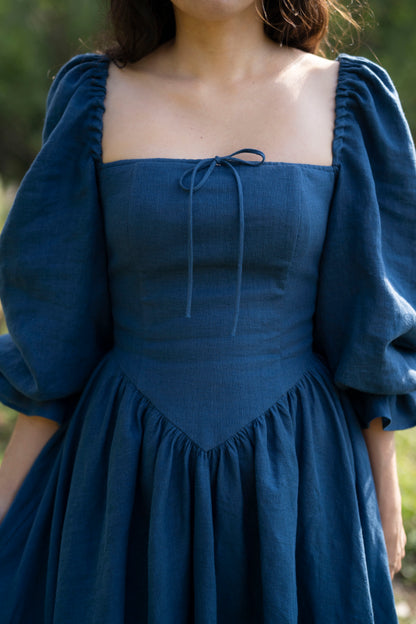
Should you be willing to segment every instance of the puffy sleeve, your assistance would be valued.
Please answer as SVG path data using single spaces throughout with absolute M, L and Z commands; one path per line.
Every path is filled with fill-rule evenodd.
M 0 237 L 0 296 L 9 333 L 0 337 L 0 401 L 24 414 L 44 416 L 61 423 L 69 418 L 76 401 L 93 369 L 112 345 L 112 324 L 107 275 L 105 238 L 96 175 L 96 162 L 100 155 L 101 116 L 105 92 L 106 57 L 98 54 L 83 54 L 73 58 L 60 69 L 48 93 L 41 149 L 22 181 Z
M 335 163 L 338 169 L 321 260 L 315 320 L 315 349 L 326 357 L 336 385 L 349 396 L 362 427 L 366 428 L 372 419 L 382 416 L 384 429 L 405 429 L 416 425 L 416 163 L 414 143 L 396 90 L 389 75 L 382 67 L 366 58 L 341 54 L 337 95 L 337 121 L 333 146 Z

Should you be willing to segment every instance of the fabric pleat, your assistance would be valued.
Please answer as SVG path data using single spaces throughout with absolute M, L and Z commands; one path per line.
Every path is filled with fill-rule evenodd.
M 102 163 L 103 114 L 110 58 L 99 53 L 77 55 L 60 69 L 48 94 L 42 147 L 21 184 L 0 238 L 0 293 L 9 333 L 0 337 L 0 401 L 22 413 L 50 418 L 61 425 L 34 462 L 0 527 L 0 624 L 395 624 L 397 620 L 382 527 L 369 458 L 361 429 L 381 415 L 385 429 L 405 429 L 416 424 L 416 291 L 415 270 L 416 160 L 413 140 L 395 87 L 384 68 L 366 58 L 340 54 L 332 165 L 276 162 L 255 147 L 211 158 L 134 158 Z M 244 150 L 263 157 L 256 163 L 233 157 Z
M 195 622 L 206 624 L 240 622 L 288 623 L 305 622 L 333 623 L 349 612 L 351 622 L 385 622 L 392 601 L 388 584 L 380 582 L 387 559 L 379 556 L 384 547 L 368 458 L 360 447 L 364 442 L 358 425 L 347 424 L 342 398 L 333 385 L 324 363 L 320 361 L 271 407 L 216 448 L 205 452 L 172 423 L 126 378 L 110 353 L 97 367 L 70 423 L 57 432 L 40 454 L 0 528 L 0 564 L 8 569 L 8 585 L 0 588 L 1 605 L 7 605 L 6 621 L 51 624 L 80 621 L 96 624 Z M 24 505 L 26 517 L 20 515 Z

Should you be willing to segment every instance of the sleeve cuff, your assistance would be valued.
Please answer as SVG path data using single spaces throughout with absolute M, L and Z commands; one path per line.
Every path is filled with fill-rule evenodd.
M 362 428 L 368 428 L 370 422 L 376 418 L 381 417 L 383 421 L 383 428 L 386 430 L 401 430 L 410 428 L 416 426 L 416 392 L 406 394 L 390 395 L 381 395 L 366 393 L 351 389 L 348 389 L 347 394 L 357 415 Z
M 26 396 L 19 392 L 8 383 L 6 379 L 0 377 L 0 402 L 12 409 L 28 416 L 40 416 L 54 421 L 61 425 L 68 421 L 75 408 L 78 397 L 78 395 L 73 395 L 67 398 L 44 401 L 37 401 Z

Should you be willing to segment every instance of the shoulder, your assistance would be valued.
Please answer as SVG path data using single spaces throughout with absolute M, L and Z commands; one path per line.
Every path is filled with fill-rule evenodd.
M 398 162 L 402 170 L 412 176 L 415 157 L 413 140 L 408 121 L 403 109 L 399 94 L 389 72 L 379 63 L 365 57 L 341 53 L 337 58 L 340 64 L 339 78 L 337 92 L 337 120 L 334 141 L 334 159 L 336 163 L 349 162 L 353 169 L 359 161 L 361 167 L 367 162 L 369 175 L 378 175 L 382 169 L 384 180 L 403 176 L 398 174 Z
M 316 81 L 322 81 L 322 87 L 326 83 L 336 88 L 339 98 L 348 97 L 357 101 L 359 94 L 377 98 L 398 100 L 397 90 L 389 73 L 382 65 L 364 56 L 353 55 L 346 53 L 340 53 L 334 61 L 311 53 L 303 53 L 302 64 L 308 74 Z
M 50 95 L 54 94 L 58 86 L 67 85 L 76 85 L 78 81 L 85 79 L 95 74 L 98 75 L 109 62 L 109 57 L 102 53 L 85 53 L 73 56 L 61 66 L 56 75 L 52 76 L 52 83 Z
M 358 56 L 342 53 L 338 57 L 340 69 L 337 93 L 337 100 L 339 124 L 345 130 L 347 126 L 352 133 L 355 128 L 375 144 L 382 139 L 397 143 L 399 136 L 409 142 L 410 138 L 410 131 L 398 91 L 387 69 L 380 64 L 363 56 Z
M 283 72 L 289 72 L 301 79 L 304 78 L 322 76 L 323 79 L 326 76 L 330 79 L 337 75 L 339 63 L 335 60 L 328 59 L 319 55 L 301 50 L 293 47 L 290 47 L 285 49 L 285 55 L 283 59 Z M 276 62 L 276 67 L 281 70 L 282 63 Z M 276 57 L 277 61 L 281 58 L 277 51 Z
M 313 69 L 324 72 L 326 71 L 330 72 L 331 70 L 334 71 L 334 69 L 338 67 L 338 64 L 336 60 L 332 60 L 325 57 L 320 56 L 316 54 L 307 52 L 301 52 L 301 57 L 304 63 L 307 68 Z
M 291 48 L 282 73 L 285 79 L 287 77 L 288 83 L 298 92 L 302 89 L 306 99 L 310 102 L 315 102 L 320 107 L 325 107 L 332 112 L 338 79 L 339 64 L 337 61 L 328 59 L 314 54 L 297 49 Z
M 47 139 L 52 131 L 65 114 L 69 107 L 73 116 L 80 113 L 84 116 L 89 113 L 96 114 L 103 108 L 106 88 L 106 83 L 108 71 L 109 59 L 105 54 L 97 53 L 84 53 L 72 57 L 63 65 L 52 79 L 46 102 L 46 113 L 43 134 L 43 142 Z
M 387 69 L 380 64 L 364 56 L 356 56 L 345 53 L 340 53 L 337 58 L 340 64 L 339 87 L 339 93 L 340 97 L 348 98 L 353 106 L 355 104 L 362 108 L 366 102 L 375 101 L 383 102 L 388 106 L 392 104 L 397 106 L 399 99 L 398 93 L 394 83 Z
M 339 71 L 339 64 L 336 60 L 332 60 L 310 53 L 303 52 L 301 67 L 305 75 L 305 79 L 314 89 L 323 94 L 327 94 L 333 100 L 337 87 Z
M 336 59 L 345 70 L 362 76 L 371 75 L 385 80 L 389 78 L 389 75 L 386 69 L 379 63 L 364 56 L 354 55 L 342 52 L 338 55 Z

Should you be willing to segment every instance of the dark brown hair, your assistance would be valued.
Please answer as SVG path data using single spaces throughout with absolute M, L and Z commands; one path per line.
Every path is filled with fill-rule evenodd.
M 340 0 L 262 0 L 260 9 L 256 4 L 258 13 L 264 23 L 264 31 L 274 42 L 325 56 L 324 47 L 334 52 L 335 44 L 329 40 L 329 27 L 332 19 L 340 33 L 339 42 L 349 26 L 357 31 L 361 28 L 350 8 L 346 8 Z M 106 45 L 104 51 L 120 66 L 137 61 L 159 46 L 175 36 L 175 23 L 173 7 L 170 0 L 110 0 L 108 16 L 110 27 L 112 42 Z M 361 0 L 355 0 L 355 4 L 362 6 Z

